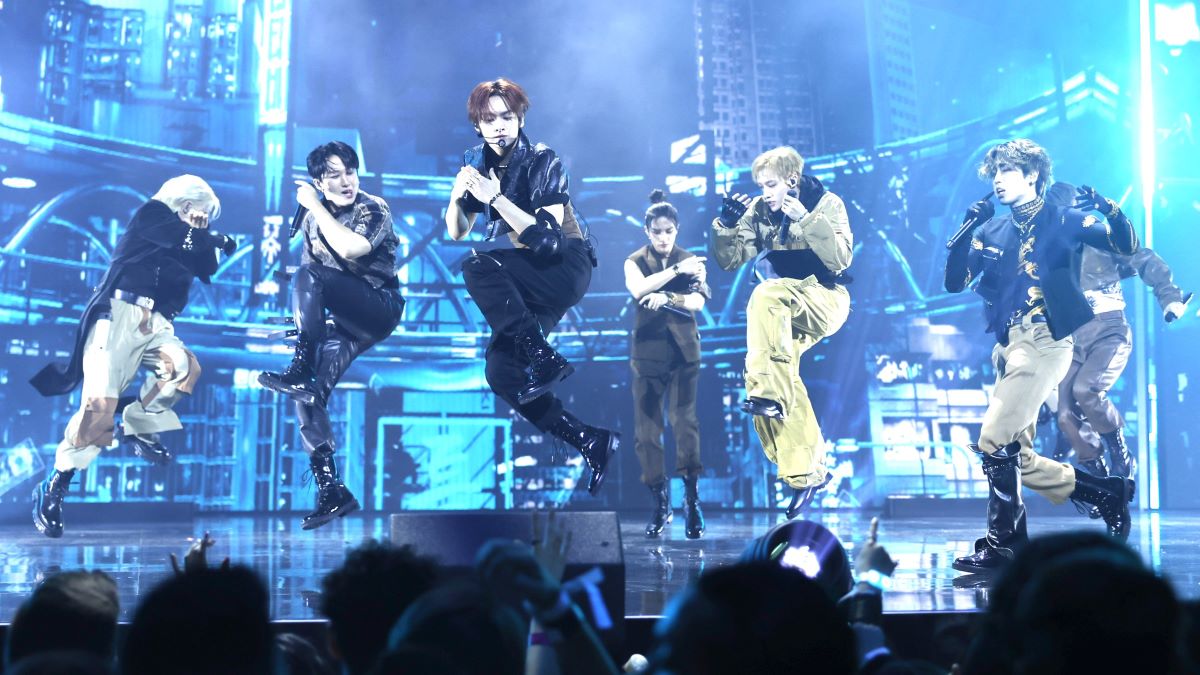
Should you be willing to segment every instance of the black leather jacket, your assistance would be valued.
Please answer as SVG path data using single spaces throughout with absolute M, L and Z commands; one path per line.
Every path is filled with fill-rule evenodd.
M 568 205 L 570 201 L 568 187 L 569 181 L 567 171 L 554 151 L 543 144 L 533 145 L 522 130 L 516 144 L 508 158 L 508 165 L 501 178 L 501 192 L 513 204 L 530 214 L 543 207 L 556 204 Z M 502 219 L 496 210 L 481 202 L 468 193 L 458 200 L 460 207 L 467 213 L 485 213 L 487 221 L 487 238 L 492 239 L 512 231 L 511 226 Z M 486 176 L 498 157 L 482 143 L 467 150 L 464 154 L 463 164 L 471 166 Z
M 193 277 L 207 284 L 217 267 L 216 251 L 224 239 L 213 230 L 188 227 L 165 203 L 151 199 L 136 212 L 116 246 L 109 268 L 85 308 L 76 332 L 72 354 L 68 364 L 50 363 L 29 381 L 44 397 L 69 393 L 83 380 L 82 359 L 88 331 L 101 313 L 109 309 L 111 295 L 118 289 L 154 298 L 155 310 L 170 320 L 185 309 Z

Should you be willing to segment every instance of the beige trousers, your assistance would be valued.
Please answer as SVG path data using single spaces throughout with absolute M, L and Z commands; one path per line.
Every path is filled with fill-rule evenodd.
M 172 323 L 158 313 L 113 298 L 111 317 L 95 321 L 89 331 L 84 347 L 81 407 L 71 418 L 56 453 L 55 470 L 86 469 L 104 447 L 111 445 L 114 434 L 114 418 L 119 397 L 143 367 L 153 369 L 146 377 L 137 400 L 125 408 L 123 415 L 124 433 L 132 435 L 150 435 L 182 428 L 179 418 L 171 408 L 185 394 L 191 393 L 201 371 L 196 358 L 174 334 Z
M 982 451 L 989 454 L 1010 443 L 1020 442 L 1021 483 L 1058 505 L 1067 500 L 1075 489 L 1075 474 L 1072 465 L 1045 458 L 1032 450 L 1040 406 L 1058 386 L 1070 367 L 1074 340 L 1069 336 L 1061 340 L 1054 339 L 1047 324 L 1030 322 L 1027 316 L 1024 322 L 1009 329 L 1009 342 L 1007 346 L 997 344 L 993 351 L 993 362 L 996 368 L 997 377 L 994 390 L 982 423 L 978 444 Z
M 786 412 L 783 421 L 755 415 L 753 422 L 767 458 L 777 465 L 777 476 L 792 487 L 802 488 L 823 483 L 826 473 L 825 459 L 821 432 L 805 386 L 799 374 L 800 357 L 822 339 L 838 331 L 849 317 L 850 296 L 844 287 L 827 288 L 817 283 L 813 276 L 802 280 L 783 278 L 766 280 L 754 289 L 747 308 L 747 349 L 745 375 L 747 395 L 777 401 Z

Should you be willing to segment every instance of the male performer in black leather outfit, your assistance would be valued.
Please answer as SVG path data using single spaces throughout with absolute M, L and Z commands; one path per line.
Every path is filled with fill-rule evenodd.
M 258 379 L 264 387 L 289 395 L 295 402 L 301 437 L 317 487 L 317 503 L 314 511 L 303 518 L 302 529 L 313 529 L 359 508 L 359 502 L 341 480 L 334 460 L 335 443 L 326 405 L 334 387 L 356 358 L 393 332 L 400 320 L 404 304 L 395 273 L 397 237 L 393 229 L 390 210 L 386 202 L 359 189 L 358 154 L 346 143 L 334 141 L 317 147 L 307 156 L 307 169 L 316 186 L 297 180 L 297 202 L 306 210 L 300 228 L 305 240 L 301 264 L 292 281 L 292 299 L 297 338 L 292 362 L 283 373 L 263 372 Z
M 85 469 L 113 440 L 120 396 L 143 367 L 151 368 L 138 397 L 122 409 L 123 440 L 132 446 L 136 454 L 158 465 L 171 461 L 171 453 L 161 442 L 158 434 L 183 428 L 172 408 L 184 395 L 192 392 L 201 370 L 196 357 L 174 333 L 173 319 L 185 310 L 193 277 L 207 284 L 218 265 L 216 250 L 221 249 L 229 256 L 237 247 L 233 240 L 207 228 L 220 214 L 220 202 L 209 185 L 197 176 L 185 175 L 167 180 L 152 199 L 138 209 L 114 249 L 109 268 L 90 300 L 79 323 L 72 355 L 66 368 L 50 363 L 30 380 L 42 396 L 66 395 L 82 383 L 81 407 L 69 422 L 49 476 L 34 491 L 33 521 L 38 530 L 53 539 L 63 535 L 62 504 L 76 471 Z
M 998 201 L 1011 208 L 1011 213 L 996 219 L 988 198 L 974 204 L 968 214 L 974 232 L 952 240 L 944 282 L 948 292 L 960 292 L 978 278 L 977 291 L 986 302 L 987 329 L 999 342 L 992 353 L 998 376 L 974 451 L 980 455 L 990 488 L 986 536 L 977 541 L 974 554 L 957 558 L 951 566 L 963 572 L 991 572 L 1004 566 L 1028 539 L 1021 489 L 1022 483 L 1058 504 L 1070 499 L 1099 509 L 1112 537 L 1128 538 L 1133 482 L 1120 477 L 1098 478 L 1034 453 L 1032 447 L 1039 408 L 1066 373 L 1071 363 L 1072 333 L 1094 317 L 1079 283 L 1079 262 L 1085 245 L 1128 255 L 1138 248 L 1138 239 L 1129 220 L 1116 205 L 1086 186 L 1079 188 L 1073 211 L 1043 200 L 1051 177 L 1051 161 L 1044 149 L 1027 139 L 1016 139 L 991 148 L 979 169 L 980 176 L 990 181 Z M 1082 211 L 1102 212 L 1104 220 Z
M 503 78 L 478 84 L 467 99 L 468 119 L 485 142 L 466 151 L 463 166 L 456 178 L 445 216 L 449 236 L 457 241 L 469 235 L 477 214 L 484 213 L 488 240 L 506 234 L 515 248 L 476 252 L 462 265 L 466 288 L 494 332 L 486 350 L 486 378 L 493 391 L 539 429 L 567 442 L 579 451 L 591 471 L 587 491 L 596 495 L 604 479 L 608 462 L 619 445 L 617 433 L 586 424 L 568 412 L 550 390 L 573 371 L 573 366 L 547 343 L 545 336 L 586 293 L 595 263 L 594 252 L 583 237 L 570 202 L 567 171 L 553 150 L 541 144 L 533 145 L 523 131 L 529 101 L 522 87 Z

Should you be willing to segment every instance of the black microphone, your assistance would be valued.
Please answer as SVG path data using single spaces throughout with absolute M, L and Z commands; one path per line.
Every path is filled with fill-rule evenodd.
M 294 238 L 300 229 L 303 221 L 308 212 L 306 208 L 301 205 L 298 205 L 290 225 L 288 240 Z
M 981 213 L 969 216 L 965 219 L 960 227 L 952 237 L 946 242 L 946 249 L 952 249 L 956 247 L 962 238 L 971 233 L 975 226 L 991 218 L 994 213 L 993 207 L 988 214 Z M 980 201 L 990 200 L 994 195 L 994 191 L 989 191 Z

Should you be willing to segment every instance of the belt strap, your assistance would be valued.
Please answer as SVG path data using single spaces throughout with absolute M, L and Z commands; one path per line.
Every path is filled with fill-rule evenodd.
M 113 291 L 112 298 L 153 311 L 155 303 L 153 298 L 142 296 L 125 290 L 117 289 Z

